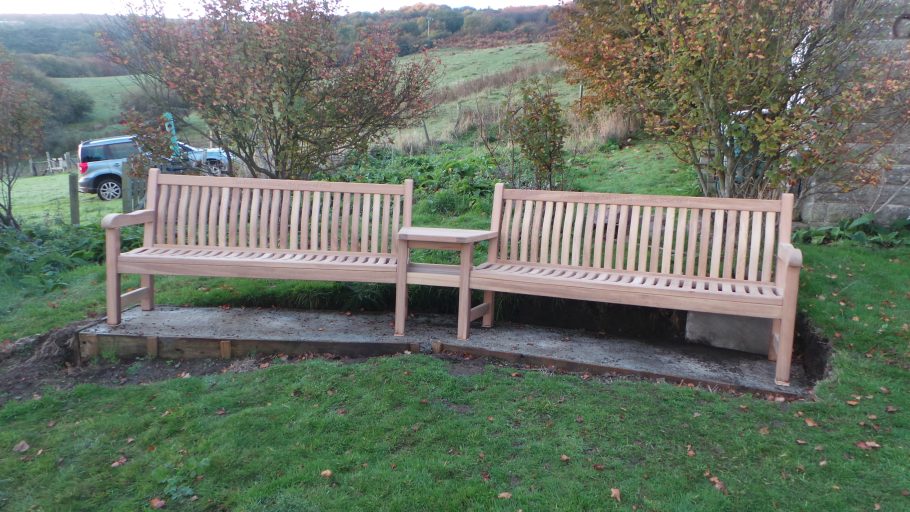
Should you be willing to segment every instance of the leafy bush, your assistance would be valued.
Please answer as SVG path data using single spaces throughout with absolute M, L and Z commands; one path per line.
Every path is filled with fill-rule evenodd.
M 847 219 L 833 226 L 801 229 L 796 231 L 793 236 L 794 241 L 819 245 L 827 244 L 845 240 L 850 240 L 865 245 L 874 245 L 884 247 L 895 247 L 904 243 L 906 237 L 910 232 L 910 221 L 906 220 L 898 221 L 888 227 L 875 224 L 873 213 L 867 213 L 856 219 Z
M 63 226 L 54 227 L 36 226 L 29 226 L 19 231 L 11 229 L 0 229 L 0 257 L 5 263 L 0 269 L 1 273 L 13 282 L 43 291 L 47 291 L 66 286 L 60 277 L 62 273 L 83 265 L 102 263 L 104 259 L 104 235 L 101 226 L 88 225 L 79 227 Z M 124 229 L 122 233 L 122 246 L 127 250 L 140 246 L 142 239 L 142 230 L 134 227 Z
M 459 194 L 452 190 L 444 189 L 437 192 L 428 198 L 424 204 L 428 211 L 435 214 L 445 216 L 455 216 L 465 213 L 471 206 L 471 201 L 469 197 Z

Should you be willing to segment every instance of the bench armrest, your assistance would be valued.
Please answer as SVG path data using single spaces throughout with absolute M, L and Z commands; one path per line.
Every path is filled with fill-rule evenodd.
M 108 214 L 102 219 L 101 226 L 105 229 L 115 229 L 131 225 L 143 224 L 154 221 L 155 217 L 155 210 L 144 209 L 146 210 L 138 210 L 130 213 L 122 214 Z
M 801 268 L 803 260 L 801 251 L 789 243 L 781 243 L 779 247 L 778 254 L 779 263 L 788 267 L 792 267 Z

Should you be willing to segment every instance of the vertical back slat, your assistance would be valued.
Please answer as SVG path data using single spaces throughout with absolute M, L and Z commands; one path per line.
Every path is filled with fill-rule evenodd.
M 711 238 L 711 230 L 712 214 L 713 210 L 705 209 L 700 210 L 701 220 L 701 225 L 699 233 L 698 277 L 706 277 L 708 274 L 708 266 L 710 259 L 709 245 Z
M 210 233 L 215 232 L 210 227 L 209 223 L 212 198 L 212 187 L 205 186 L 200 189 L 200 202 L 197 232 L 197 245 L 213 245 L 210 241 L 211 237 Z
M 250 203 L 250 198 L 251 194 L 250 189 L 241 189 L 241 198 L 238 222 L 238 227 L 237 245 L 241 247 L 247 247 L 247 232 L 249 227 L 250 217 L 249 219 Z
M 361 249 L 360 232 L 361 204 L 362 196 L 359 192 L 352 195 L 351 224 L 351 250 L 358 253 Z
M 186 185 L 182 185 L 180 191 L 180 199 L 179 203 L 176 227 L 176 243 L 179 245 L 185 245 L 186 243 L 187 220 L 190 194 L 190 187 Z
M 594 231 L 594 226 L 596 211 L 598 205 L 592 204 L 588 204 L 586 207 L 586 217 L 584 229 L 584 234 L 582 250 L 582 258 L 581 265 L 586 267 L 591 266 L 592 246 Z
M 178 210 L 179 203 L 181 199 L 181 187 L 177 186 L 174 186 L 171 191 L 172 197 L 168 204 L 168 213 L 165 227 L 166 231 L 166 239 L 168 244 L 172 244 L 176 242 L 176 230 Z
M 400 224 L 401 216 L 400 209 L 401 211 L 402 195 L 395 195 L 394 198 L 393 214 L 391 239 L 392 237 L 391 250 L 391 254 L 397 254 L 398 246 L 398 233 L 401 227 Z
M 632 271 L 635 270 L 638 244 L 639 230 L 639 224 L 641 213 L 641 207 L 637 206 L 632 206 L 632 210 L 630 222 L 628 247 L 626 257 L 626 270 Z
M 158 203 L 156 207 L 156 243 L 166 243 L 165 226 L 166 222 L 167 208 L 169 203 L 170 187 L 169 185 L 160 185 L 159 188 L 160 192 L 158 198 Z
M 689 221 L 687 237 L 687 241 L 686 258 L 684 275 L 691 276 L 696 276 L 696 270 L 697 251 L 699 235 L 699 217 L 702 210 L 692 209 L 689 213 Z
M 390 237 L 389 234 L 389 227 L 391 220 L 391 195 L 385 194 L 383 197 L 382 218 L 381 231 L 381 243 L 380 252 L 385 253 L 391 252 L 389 250 Z
M 349 239 L 350 225 L 351 193 L 344 193 L 342 197 L 341 216 L 340 250 L 345 251 L 351 251 Z
M 271 213 L 270 208 L 272 201 L 272 197 L 279 192 L 268 189 L 264 189 L 260 195 L 259 222 L 259 226 L 257 247 L 263 249 L 269 247 L 269 239 Z
M 277 190 L 272 191 L 269 221 L 268 236 L 268 247 L 274 249 L 278 248 L 283 246 L 279 233 L 283 233 L 281 226 L 282 211 L 286 209 L 286 206 L 282 204 L 282 197 L 285 191 Z
M 499 240 L 499 258 L 502 260 L 509 260 L 508 247 L 509 245 L 511 220 L 513 212 L 514 204 L 513 200 L 510 199 L 505 201 L 504 209 L 502 213 L 502 222 L 500 227 Z
M 322 205 L 320 217 L 320 233 L 319 250 L 323 251 L 327 251 L 331 249 L 329 242 L 329 232 L 330 216 L 332 205 L 332 193 L 327 191 L 323 193 L 322 201 Z
M 242 194 L 241 188 L 231 188 L 228 195 L 222 194 L 223 207 L 227 213 L 227 225 L 228 229 L 227 246 L 237 246 L 239 234 L 239 212 Z
M 373 194 L 373 200 L 371 217 L 372 229 L 370 249 L 371 252 L 375 253 L 379 251 L 379 237 L 381 198 L 380 194 Z
M 220 247 L 225 247 L 229 245 L 230 238 L 234 236 L 232 230 L 229 235 L 228 229 L 229 223 L 228 218 L 231 207 L 231 200 L 232 189 L 229 187 L 223 187 L 221 190 L 219 204 L 217 245 Z M 236 207 L 236 201 L 232 204 Z
M 248 189 L 251 196 L 251 201 L 249 207 L 249 230 L 247 246 L 251 248 L 257 247 L 259 242 L 258 239 L 260 231 L 262 193 L 262 189 L 253 189 Z
M 534 212 L 531 227 L 531 247 L 529 257 L 529 261 L 536 263 L 540 261 L 541 224 L 543 213 L 544 203 L 540 201 L 535 201 L 533 206 Z
M 663 207 L 657 207 L 652 218 L 649 261 L 648 271 L 653 272 L 657 272 L 660 259 L 660 241 L 664 211 Z
M 543 264 L 550 262 L 550 253 L 551 235 L 553 224 L 553 212 L 555 204 L 551 201 L 547 201 L 544 206 L 544 212 L 538 261 Z
M 289 249 L 289 219 L 291 211 L 291 203 L 290 199 L 291 195 L 291 190 L 284 190 L 281 195 L 280 204 L 279 239 L 278 243 L 280 248 L 285 249 Z
M 531 220 L 533 213 L 534 205 L 533 201 L 528 200 L 524 201 L 522 222 L 520 236 L 519 260 L 527 263 L 530 250 L 531 236 L 530 238 Z
M 748 280 L 754 281 L 758 281 L 758 274 L 761 251 L 761 240 L 762 228 L 763 212 L 753 212 L 752 218 L 751 237 L 749 253 L 748 274 Z
M 617 234 L 615 248 L 615 259 L 608 268 L 615 269 L 624 269 L 627 234 L 628 230 L 628 224 L 630 220 L 630 207 L 627 205 L 621 205 L 619 211 L 619 220 L 616 229 Z M 612 242 L 608 249 L 612 248 Z
M 302 203 L 301 210 L 300 231 L 299 250 L 307 250 L 309 247 L 310 222 L 312 210 L 313 193 L 309 191 L 302 191 Z
M 662 248 L 663 253 L 660 268 L 661 273 L 673 273 L 672 264 L 673 253 L 678 251 L 674 251 L 673 237 L 676 226 L 676 208 L 668 207 L 665 212 L 664 231 L 663 233 Z
M 360 243 L 361 251 L 369 251 L 369 237 L 371 202 L 372 196 L 368 193 L 362 194 L 362 209 L 360 213 L 360 226 L 361 230 L 360 235 Z
M 774 261 L 776 225 L 776 212 L 768 212 L 765 221 L 765 235 L 762 259 L 762 270 L 761 281 L 766 282 L 773 282 L 772 268 Z
M 300 190 L 295 190 L 292 195 L 290 216 L 289 237 L 289 241 L 288 248 L 291 250 L 297 250 L 300 248 L 299 241 L 300 219 L 301 215 L 300 207 L 301 209 L 302 194 Z
M 649 244 L 649 238 L 651 233 L 652 213 L 652 207 L 643 207 L 643 211 L 640 219 L 641 224 L 639 236 L 637 262 L 633 269 L 640 271 L 647 271 L 647 260 Z
M 569 255 L 570 257 L 571 241 L 571 237 L 573 230 L 573 223 L 576 211 L 577 203 L 567 202 L 565 205 L 565 212 L 562 230 L 560 253 L 560 257 L 558 261 L 559 265 L 566 265 L 570 264 Z
M 197 228 L 200 194 L 199 186 L 192 186 L 190 189 L 188 210 L 186 216 L 186 239 L 185 243 L 189 245 L 197 245 L 197 239 L 196 234 Z
M 311 208 L 309 216 L 309 223 L 308 227 L 309 231 L 309 250 L 319 250 L 319 223 L 322 201 L 322 193 L 315 190 L 312 194 L 312 199 Z
M 714 211 L 714 215 L 713 238 L 711 252 L 711 266 L 710 277 L 720 277 L 722 257 L 722 249 L 724 229 L 724 217 L 725 211 L 719 209 Z
M 511 230 L 508 245 L 508 258 L 511 260 L 519 260 L 519 235 L 521 227 L 524 208 L 524 201 L 515 201 L 514 205 L 513 216 L 511 223 Z
M 685 250 L 686 232 L 687 218 L 690 210 L 684 208 L 680 208 L 675 212 L 676 218 L 676 226 L 674 236 L 673 263 L 673 273 L 679 275 L 683 275 L 684 271 L 684 266 L 686 258 Z M 666 271 L 670 272 L 669 267 Z
M 571 265 L 576 266 L 581 265 L 581 251 L 583 232 L 584 223 L 586 219 L 585 211 L 586 205 L 585 203 L 576 203 L 572 236 L 570 259 Z
M 603 247 L 604 243 L 604 234 L 607 211 L 607 205 L 603 204 L 599 204 L 597 207 L 595 222 L 594 242 L 592 252 L 593 250 L 592 266 L 596 268 L 603 268 L 603 261 L 604 251 Z
M 340 227 L 341 203 L 341 192 L 334 192 L 332 200 L 332 216 L 329 234 L 331 250 L 336 251 L 340 250 L 339 247 L 340 238 L 339 231 Z
M 726 212 L 726 221 L 724 226 L 725 240 L 724 246 L 723 271 L 722 276 L 726 279 L 732 278 L 733 272 L 734 257 L 736 253 L 736 232 L 739 212 L 735 210 L 731 210 Z
M 748 247 L 749 214 L 748 210 L 740 212 L 738 232 L 737 250 L 736 267 L 734 275 L 737 280 L 746 280 L 747 251 Z

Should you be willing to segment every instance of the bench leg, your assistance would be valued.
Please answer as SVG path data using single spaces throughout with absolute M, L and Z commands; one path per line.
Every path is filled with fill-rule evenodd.
M 469 336 L 469 332 L 471 308 L 470 274 L 473 264 L 473 244 L 469 244 L 461 249 L 458 309 L 457 328 L 457 339 L 462 340 L 466 340 Z
M 107 319 L 106 321 L 108 325 L 119 325 L 121 322 L 121 301 L 120 292 L 121 278 L 117 268 L 117 260 L 119 255 L 120 241 L 120 235 L 118 230 L 114 229 L 107 229 L 105 234 L 106 240 L 106 297 Z
M 795 326 L 795 306 L 792 310 L 784 311 L 784 317 L 779 321 L 775 321 L 775 326 L 779 326 L 779 332 L 777 335 L 779 341 L 776 352 L 776 360 L 775 383 L 784 386 L 789 386 Z
M 491 291 L 484 291 L 483 298 L 483 302 L 488 305 L 487 311 L 482 318 L 482 327 L 488 328 L 492 326 L 494 311 L 495 293 Z
M 407 268 L 409 256 L 409 250 L 406 241 L 398 241 L 398 260 L 396 280 L 394 334 L 396 336 L 403 336 L 405 333 L 405 325 L 407 314 L 407 306 L 408 302 L 407 297 L 408 293 L 407 286 Z
M 140 287 L 145 288 L 146 290 L 145 296 L 141 299 L 140 304 L 142 311 L 149 311 L 154 309 L 154 275 L 145 274 L 140 276 Z

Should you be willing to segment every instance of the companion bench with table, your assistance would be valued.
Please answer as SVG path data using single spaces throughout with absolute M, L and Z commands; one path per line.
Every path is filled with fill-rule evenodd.
M 108 215 L 101 223 L 106 230 L 108 324 L 119 325 L 122 306 L 139 302 L 145 311 L 154 307 L 153 274 L 374 282 L 396 284 L 395 335 L 404 335 L 408 283 L 459 288 L 457 337 L 467 339 L 471 321 L 482 317 L 484 327 L 492 326 L 495 292 L 504 292 L 773 319 L 773 334 L 769 344 L 769 358 L 776 361 L 775 381 L 782 386 L 789 382 L 801 253 L 789 243 L 794 196 L 784 193 L 780 200 L 747 200 L 505 189 L 502 184 L 496 185 L 490 231 L 411 227 L 413 181 L 391 185 L 164 175 L 150 171 L 146 211 Z M 451 249 L 461 253 L 459 266 L 411 263 L 408 256 L 412 248 Z M 121 254 L 120 226 L 144 224 L 144 246 Z M 140 273 L 141 288 L 120 296 L 121 273 Z M 474 266 L 472 260 L 475 243 L 489 240 L 488 262 Z M 471 308 L 470 290 L 484 290 L 483 304 Z

